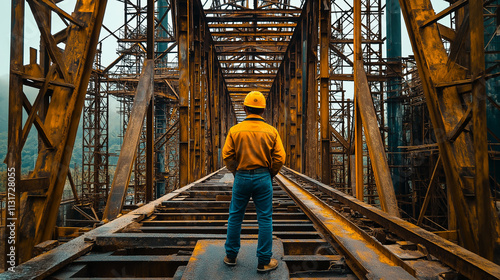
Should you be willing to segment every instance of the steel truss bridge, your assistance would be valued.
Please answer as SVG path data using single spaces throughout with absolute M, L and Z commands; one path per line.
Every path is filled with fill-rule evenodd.
M 284 1 L 271 1 L 123 0 L 124 24 L 114 31 L 104 24 L 107 0 L 77 0 L 69 11 L 63 1 L 43 0 L 12 0 L 7 170 L 12 171 L 15 188 L 5 190 L 2 207 L 5 256 L 11 252 L 6 225 L 15 219 L 15 272 L 0 274 L 7 279 L 125 278 L 198 279 L 203 270 L 224 279 L 226 271 L 214 260 L 225 234 L 228 206 L 231 194 L 231 177 L 223 167 L 221 152 L 229 128 L 244 118 L 243 98 L 251 89 L 263 92 L 267 97 L 266 121 L 279 129 L 287 154 L 286 167 L 274 182 L 274 245 L 283 265 L 275 272 L 276 279 L 329 278 L 341 277 L 368 278 L 388 277 L 392 279 L 463 276 L 472 279 L 500 279 L 498 206 L 500 134 L 498 120 L 500 105 L 498 74 L 498 25 L 499 1 L 460 0 L 447 2 L 443 9 L 435 9 L 429 0 Z M 119 102 L 121 148 L 111 164 L 114 154 L 110 149 L 110 97 Z M 38 134 L 38 153 L 34 169 L 22 170 L 22 155 L 31 130 Z M 242 229 L 246 248 L 255 247 L 256 217 L 251 203 Z M 24 31 L 31 14 L 40 34 L 39 49 L 24 50 L 30 35 Z M 401 57 L 401 15 L 414 53 L 411 57 Z M 71 166 L 74 149 L 82 149 L 81 171 Z M 57 222 L 66 204 L 70 205 L 75 218 Z M 116 55 L 109 61 L 106 41 L 112 39 L 117 43 Z M 80 148 L 76 144 L 81 121 L 83 134 Z M 243 269 L 241 277 L 251 277 Z M 72 190 L 67 198 L 65 187 Z M 27 92 L 37 92 L 33 99 Z

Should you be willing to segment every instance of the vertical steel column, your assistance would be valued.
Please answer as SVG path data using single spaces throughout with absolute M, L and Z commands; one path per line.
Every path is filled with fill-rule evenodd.
M 475 151 L 475 182 L 476 194 L 479 201 L 487 202 L 491 200 L 489 180 L 488 151 L 486 107 L 485 76 L 484 34 L 483 1 L 477 0 L 469 0 L 469 18 L 471 50 L 471 63 L 472 97 L 472 122 L 474 130 L 473 137 L 473 143 Z M 495 217 L 493 214 L 491 205 L 487 203 L 478 203 L 477 208 L 478 228 L 482 231 L 496 233 L 495 224 Z M 495 244 L 497 235 L 487 237 L 479 237 L 478 245 L 480 254 L 489 260 L 493 260 Z
M 391 178 L 384 147 L 380 133 L 372 98 L 368 84 L 363 62 L 361 42 L 361 0 L 354 1 L 354 29 L 355 33 L 354 40 L 354 61 L 355 99 L 361 119 L 365 133 L 369 154 L 373 168 L 378 195 L 382 210 L 394 216 L 399 216 L 399 212 L 396 198 Z
M 202 69 L 200 72 L 201 77 L 200 86 L 201 90 L 200 99 L 200 126 L 200 134 L 199 138 L 200 144 L 200 164 L 201 168 L 199 178 L 204 177 L 207 173 L 207 160 L 206 162 L 207 154 L 207 141 L 210 137 L 210 133 L 206 127 L 206 123 L 211 121 L 207 117 L 209 116 L 208 112 L 209 108 L 206 106 L 206 102 L 209 97 L 207 93 L 208 93 L 208 86 L 207 79 L 212 65 L 208 64 L 207 51 L 207 46 L 209 38 L 207 33 L 208 29 L 205 21 L 201 21 L 200 32 L 201 33 L 200 38 L 201 42 L 200 53 L 201 51 L 200 57 Z M 201 11 L 203 12 L 203 8 Z
M 318 91 L 318 84 L 316 79 L 317 67 L 317 54 L 316 52 L 318 40 L 318 25 L 319 1 L 310 1 L 306 11 L 307 11 L 306 23 L 303 27 L 306 33 L 305 40 L 306 40 L 304 53 L 305 68 L 304 66 L 304 85 L 303 85 L 306 102 L 304 108 L 306 110 L 305 115 L 305 135 L 304 139 L 305 155 L 305 174 L 313 178 L 317 178 L 318 176 L 318 128 Z
M 298 136 L 297 129 L 298 131 L 297 114 L 297 92 L 298 88 L 297 83 L 297 75 L 296 70 L 297 66 L 296 61 L 296 51 L 297 47 L 296 45 L 296 41 L 291 42 L 290 51 L 290 65 L 289 63 L 290 71 L 290 89 L 289 93 L 290 99 L 290 126 L 289 135 L 290 151 L 288 155 L 286 156 L 290 158 L 290 164 L 289 166 L 293 169 L 298 170 L 297 155 L 297 140 Z
M 190 47 L 193 49 L 190 49 L 190 90 L 191 94 L 190 103 L 190 157 L 191 161 L 190 166 L 191 170 L 190 175 L 190 181 L 194 181 L 195 179 L 200 177 L 200 171 L 201 167 L 200 158 L 200 145 L 199 141 L 200 137 L 200 104 L 199 106 L 200 98 L 200 74 L 201 70 L 200 55 L 200 16 L 199 11 L 195 8 L 195 4 L 191 2 L 189 14 L 192 15 L 189 25 L 191 29 L 190 38 L 191 42 Z
M 23 84 L 21 75 L 15 72 L 23 72 L 24 26 L 25 0 L 13 0 L 11 4 L 11 43 L 10 54 L 11 58 L 10 65 L 9 92 L 9 112 L 8 135 L 8 148 L 6 160 L 8 178 L 6 191 L 7 195 L 4 225 L 6 225 L 4 236 L 4 269 L 6 270 L 19 264 L 19 255 L 21 247 L 18 242 L 19 238 L 18 234 L 15 235 L 14 244 L 9 239 L 11 232 L 18 233 L 20 218 L 19 211 L 21 210 L 19 197 L 21 193 L 17 185 L 21 178 L 21 150 L 19 145 L 22 135 L 22 107 Z M 14 263 L 9 263 L 12 253 L 14 253 Z M 15 247 L 14 252 L 11 252 L 11 246 Z
M 363 143 L 362 122 L 360 114 L 360 108 L 358 104 L 357 96 L 359 95 L 359 90 L 358 84 L 355 79 L 354 118 L 354 130 L 355 135 L 354 139 L 355 155 L 355 173 L 356 175 L 354 179 L 356 188 L 356 195 L 357 199 L 364 201 L 363 157 Z M 359 60 L 362 60 L 361 33 L 361 0 L 354 0 L 353 7 L 354 31 L 354 63 Z M 358 69 L 353 66 L 354 76 L 356 79 Z
M 303 98 L 304 94 L 303 87 L 303 65 L 302 61 L 303 57 L 302 46 L 302 37 L 304 33 L 299 31 L 295 44 L 296 44 L 296 53 L 295 57 L 296 73 L 297 84 L 296 88 L 297 96 L 296 94 L 297 106 L 296 110 L 297 114 L 297 119 L 296 150 L 297 155 L 296 164 L 296 170 L 304 174 L 304 167 L 303 162 L 304 154 L 303 145 L 304 141 L 303 134 L 304 129 L 303 122 Z M 302 25 L 300 21 L 297 25 L 297 29 Z
M 179 65 L 179 147 L 179 186 L 182 187 L 189 183 L 189 171 L 190 158 L 189 151 L 189 94 L 190 89 L 189 44 L 189 34 L 190 0 L 176 0 L 177 20 L 177 34 Z
M 145 195 L 146 203 L 152 201 L 154 197 L 154 159 L 155 161 L 154 152 L 154 88 L 154 69 L 153 71 L 151 81 L 150 90 L 152 91 L 151 100 L 147 109 L 146 132 L 146 193 Z M 152 61 L 150 62 L 154 64 L 155 48 L 155 39 L 154 41 L 155 33 L 155 0 L 148 0 L 147 13 L 147 59 Z
M 387 73 L 390 77 L 387 83 L 387 114 L 388 140 L 388 146 L 390 163 L 394 166 L 391 170 L 392 177 L 396 194 L 406 194 L 405 183 L 406 180 L 402 176 L 403 169 L 401 167 L 403 163 L 402 159 L 401 150 L 397 146 L 403 146 L 402 102 L 400 98 L 401 68 L 401 18 L 399 2 L 396 0 L 386 0 L 386 17 L 387 43 L 386 47 L 388 62 Z
M 283 76 L 284 82 L 282 87 L 283 101 L 282 103 L 284 111 L 284 114 L 281 114 L 284 123 L 283 130 L 283 134 L 280 134 L 284 139 L 286 147 L 286 154 L 289 155 L 291 154 L 291 150 L 290 137 L 288 137 L 290 133 L 291 127 L 290 96 L 290 89 L 291 79 L 290 74 L 293 70 L 290 67 L 290 52 L 286 52 L 284 60 L 282 63 L 284 63 L 283 67 L 285 75 Z M 291 157 L 288 156 L 286 159 L 286 165 L 290 167 L 290 161 Z M 288 135 L 285 138 L 284 135 Z
M 329 118 L 329 72 L 329 54 L 330 32 L 331 27 L 330 20 L 330 1 L 318 1 L 320 8 L 320 110 L 321 142 L 321 153 L 322 157 L 321 164 L 321 178 L 322 182 L 329 185 L 331 180 L 331 163 L 330 140 L 331 137 L 329 127 L 330 129 Z

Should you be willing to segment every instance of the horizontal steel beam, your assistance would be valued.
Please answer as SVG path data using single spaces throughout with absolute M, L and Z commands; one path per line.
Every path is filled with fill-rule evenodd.
M 240 51 L 223 51 L 217 52 L 218 57 L 224 56 L 222 57 L 229 56 L 241 56 L 258 55 L 262 55 L 271 56 L 275 55 L 280 56 L 284 55 L 285 51 L 249 51 L 244 50 Z
M 275 71 L 279 70 L 279 67 L 238 67 L 222 67 L 221 69 L 226 71 L 223 72 L 232 71 L 266 71 L 267 74 L 268 72 L 269 71 Z M 264 73 L 259 73 L 260 74 L 266 74 Z M 257 74 L 257 73 L 253 73 L 253 74 Z M 235 74 L 237 74 L 236 72 Z
M 278 31 L 260 31 L 256 32 L 242 31 L 226 31 L 222 32 L 211 32 L 212 37 L 238 37 L 238 38 L 251 36 L 258 37 L 263 37 L 270 36 L 277 37 L 281 38 L 285 36 L 292 36 L 294 32 Z
M 230 16 L 237 15 L 267 15 L 272 14 L 270 15 L 285 14 L 300 14 L 302 10 L 300 9 L 257 9 L 235 10 L 218 10 L 207 9 L 203 11 L 206 13 L 204 14 L 213 14 L 222 15 L 226 14 Z
M 259 15 L 251 16 L 253 15 L 248 15 L 246 16 L 237 16 L 225 17 L 211 16 L 207 16 L 206 19 L 209 22 L 294 22 L 298 21 L 298 17 L 290 16 L 267 16 Z
M 209 24 L 209 28 L 219 28 L 223 29 L 230 28 L 255 28 L 259 29 L 266 28 L 294 28 L 296 25 L 296 23 L 266 23 L 268 24 L 262 23 L 242 23 L 240 24 Z
M 264 59 L 260 60 L 259 59 L 255 59 L 253 60 L 220 60 L 220 63 L 236 64 L 237 63 L 259 63 L 272 64 L 281 63 L 281 60 L 273 60 L 269 59 L 265 60 Z
M 257 79 L 255 78 L 266 79 L 273 79 L 277 76 L 276 75 L 270 74 L 252 73 L 234 73 L 232 74 L 224 74 L 224 76 L 226 79 L 226 81 L 229 81 L 230 79 L 241 78 L 243 77 Z
M 284 46 L 288 46 L 288 41 L 278 41 L 266 40 L 263 40 L 259 41 L 254 41 L 250 42 L 246 41 L 214 41 L 214 45 L 217 46 L 227 46 L 243 48 L 258 47 L 269 47 Z

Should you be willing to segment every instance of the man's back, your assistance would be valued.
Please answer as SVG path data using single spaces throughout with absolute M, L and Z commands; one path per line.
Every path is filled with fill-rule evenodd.
M 226 254 L 224 258 L 224 263 L 230 266 L 236 265 L 236 260 L 240 247 L 240 237 L 241 227 L 248 201 L 251 197 L 254 203 L 259 227 L 257 252 L 258 264 L 257 270 L 263 273 L 277 268 L 279 263 L 276 259 L 272 259 L 272 198 L 273 194 L 272 179 L 279 171 L 285 160 L 285 153 L 282 142 L 276 129 L 266 123 L 262 117 L 266 105 L 265 98 L 260 92 L 250 92 L 246 97 L 244 103 L 247 118 L 242 122 L 232 127 L 229 131 L 222 153 L 224 161 L 228 169 L 235 175 L 229 212 L 227 235 L 225 246 Z
M 237 170 L 250 170 L 262 167 L 269 168 L 273 177 L 279 171 L 285 160 L 285 154 L 280 137 L 276 129 L 272 126 L 267 124 L 260 116 L 251 114 L 242 122 L 232 127 L 227 135 L 226 144 L 223 150 L 223 157 L 229 170 L 234 173 Z

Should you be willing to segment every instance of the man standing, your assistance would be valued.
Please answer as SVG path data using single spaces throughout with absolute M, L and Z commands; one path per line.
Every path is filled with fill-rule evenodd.
M 278 261 L 271 258 L 272 254 L 272 179 L 279 171 L 285 161 L 285 153 L 281 139 L 276 129 L 265 122 L 262 116 L 266 106 L 266 100 L 262 93 L 257 91 L 251 91 L 244 100 L 244 108 L 247 115 L 246 119 L 229 130 L 222 153 L 224 161 L 228 169 L 235 175 L 229 212 L 227 238 L 225 245 L 226 255 L 223 262 L 230 266 L 236 265 L 236 258 L 240 248 L 240 240 L 241 226 L 248 202 L 251 196 L 256 208 L 258 223 L 258 243 L 257 250 L 258 264 L 257 271 L 264 272 L 278 268 Z

